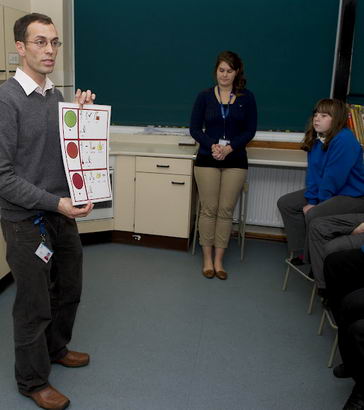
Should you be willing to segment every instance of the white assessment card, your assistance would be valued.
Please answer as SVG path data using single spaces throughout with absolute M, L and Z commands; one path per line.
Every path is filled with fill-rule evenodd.
M 82 205 L 90 201 L 94 203 L 112 200 L 112 193 L 109 171 L 109 137 L 111 110 L 111 106 L 95 105 L 84 105 L 81 110 L 78 104 L 66 103 L 59 103 L 59 118 L 60 140 L 64 166 L 73 205 Z

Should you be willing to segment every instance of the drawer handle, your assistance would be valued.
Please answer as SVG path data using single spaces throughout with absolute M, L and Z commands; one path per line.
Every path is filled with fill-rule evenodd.
M 0 73 L 2 73 L 6 72 L 6 70 L 0 70 Z
M 169 165 L 163 165 L 157 164 L 156 167 L 159 168 L 168 168 L 171 166 Z
M 177 185 L 185 185 L 185 182 L 181 182 L 171 181 L 172 184 Z

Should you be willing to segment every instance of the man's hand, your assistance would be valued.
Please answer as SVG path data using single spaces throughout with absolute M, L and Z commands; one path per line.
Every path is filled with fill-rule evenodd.
M 72 205 L 72 203 L 71 198 L 63 197 L 65 198 L 61 198 L 58 204 L 58 212 L 68 217 L 69 218 L 73 219 L 87 216 L 92 210 L 94 206 L 91 202 L 89 202 L 85 205 L 79 208 Z
M 96 97 L 96 95 L 89 90 L 85 91 L 81 91 L 80 89 L 77 89 L 74 100 L 74 103 L 80 105 L 80 107 L 81 109 L 84 104 L 93 104 L 94 101 Z
M 314 207 L 316 206 L 312 204 L 308 204 L 303 207 L 303 212 L 306 216 L 307 212 L 308 212 Z
M 359 234 L 364 233 L 364 222 L 363 222 L 352 231 L 352 234 Z

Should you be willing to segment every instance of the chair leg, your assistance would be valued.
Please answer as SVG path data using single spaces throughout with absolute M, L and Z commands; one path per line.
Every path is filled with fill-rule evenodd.
M 244 255 L 245 236 L 246 228 L 247 206 L 248 198 L 248 190 L 249 186 L 247 182 L 244 185 L 242 193 L 240 209 L 240 214 L 239 212 L 240 218 L 239 235 L 240 241 L 241 239 L 240 248 L 240 258 L 242 262 Z M 243 210 L 243 217 L 241 217 L 242 213 Z
M 328 367 L 331 368 L 333 364 L 334 359 L 337 351 L 338 343 L 338 334 L 336 330 L 336 334 L 331 351 L 328 363 Z
M 307 313 L 310 314 L 312 313 L 313 307 L 314 302 L 317 290 L 317 286 L 316 283 L 314 283 L 311 294 L 311 296 L 309 304 Z
M 192 255 L 195 255 L 196 242 L 197 238 L 198 226 L 200 210 L 200 202 L 198 198 L 197 200 L 196 212 L 195 221 L 194 232 L 193 236 L 192 251 Z
M 282 289 L 284 291 L 286 291 L 287 287 L 288 281 L 290 271 L 290 267 L 288 264 L 287 268 L 284 278 Z
M 325 310 L 323 310 L 318 331 L 318 335 L 320 335 L 321 336 L 323 331 L 324 321 L 325 323 L 326 314 Z

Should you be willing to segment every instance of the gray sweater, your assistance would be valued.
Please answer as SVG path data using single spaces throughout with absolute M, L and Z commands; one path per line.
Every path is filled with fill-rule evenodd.
M 35 92 L 27 96 L 19 83 L 15 79 L 11 78 L 0 87 L 0 197 L 1 217 L 10 221 L 20 221 L 37 214 L 40 210 L 56 212 L 60 197 L 70 196 L 63 164 L 59 138 L 58 117 L 58 102 L 63 101 L 62 94 L 57 90 L 48 90 L 45 97 Z

